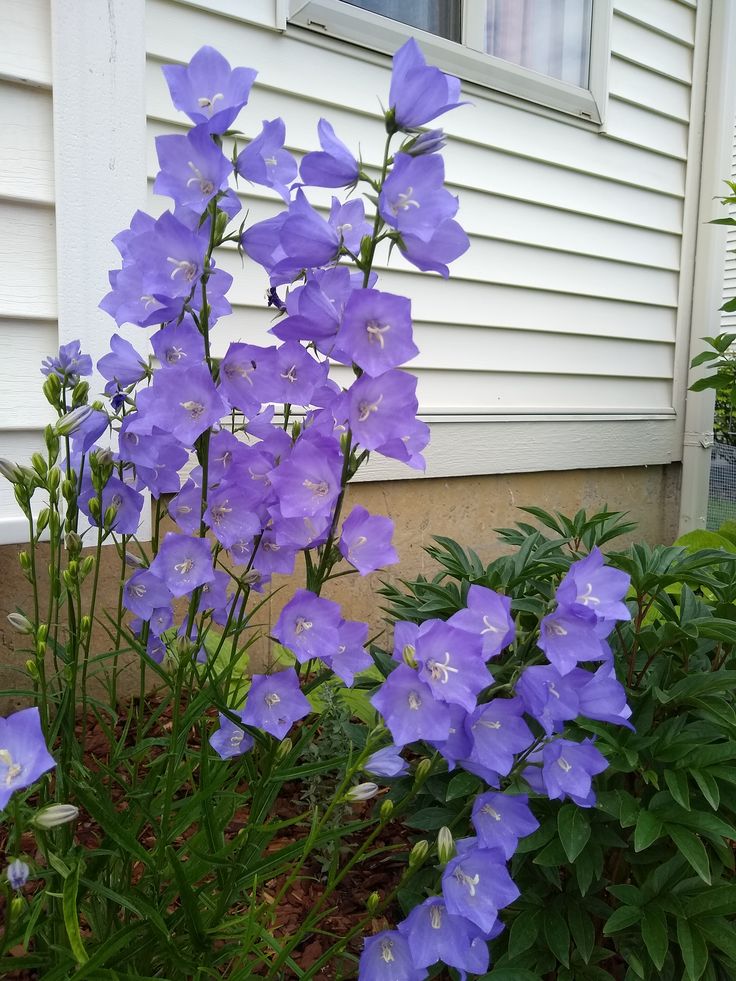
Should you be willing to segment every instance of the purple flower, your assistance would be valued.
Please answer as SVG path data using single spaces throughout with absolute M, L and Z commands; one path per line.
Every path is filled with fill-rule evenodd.
M 336 257 L 340 244 L 340 236 L 333 226 L 318 214 L 308 202 L 300 188 L 290 205 L 288 213 L 279 232 L 279 242 L 286 257 L 276 264 L 273 271 L 277 277 L 286 275 L 288 281 L 302 269 L 325 265 Z
M 582 807 L 592 807 L 595 803 L 595 794 L 592 789 L 592 777 L 604 771 L 608 766 L 608 761 L 588 738 L 579 743 L 559 738 L 546 744 L 541 751 L 542 765 L 542 779 L 545 790 L 551 800 L 563 800 L 567 798 Z M 528 774 L 526 770 L 523 775 L 528 780 Z
M 432 689 L 420 679 L 415 671 L 403 664 L 395 669 L 371 699 L 371 703 L 382 715 L 396 745 L 400 747 L 412 742 L 423 739 L 442 741 L 448 739 L 450 727 L 450 707 L 435 700 Z
M 508 774 L 513 767 L 515 754 L 522 752 L 532 744 L 534 737 L 522 717 L 523 708 L 520 700 L 495 698 L 488 703 L 480 706 L 469 717 L 467 725 L 473 741 L 470 759 L 502 775 Z
M 580 669 L 575 669 L 565 677 L 578 694 L 579 714 L 585 717 L 618 725 L 623 725 L 633 730 L 633 726 L 629 721 L 632 711 L 627 702 L 627 694 L 625 688 L 616 678 L 615 669 L 612 664 L 605 663 L 593 673 Z
M 528 796 L 504 794 L 490 791 L 478 796 L 473 804 L 472 815 L 472 823 L 483 847 L 499 849 L 507 860 L 515 853 L 520 838 L 530 835 L 539 827 L 539 823 L 528 806 Z
M 363 507 L 356 505 L 343 523 L 339 547 L 341 554 L 364 576 L 381 568 L 399 561 L 398 555 L 391 543 L 394 527 L 393 521 L 386 516 L 373 516 Z
M 352 686 L 356 675 L 372 666 L 373 662 L 365 647 L 368 637 L 368 624 L 360 621 L 348 621 L 342 620 L 338 629 L 338 646 L 334 655 L 326 661 L 337 676 L 341 678 L 348 687 Z
M 220 365 L 220 385 L 222 393 L 231 405 L 249 416 L 259 412 L 262 404 L 270 396 L 269 383 L 273 376 L 276 365 L 275 347 L 265 348 L 243 343 L 231 343 Z
M 449 771 L 453 770 L 459 761 L 463 761 L 462 766 L 467 767 L 467 760 L 472 748 L 472 740 L 466 724 L 469 714 L 458 704 L 449 704 L 450 716 L 450 726 L 447 738 L 443 740 L 427 740 L 443 757 L 447 762 Z M 494 772 L 493 776 L 494 782 L 496 776 Z
M 411 622 L 398 621 L 394 625 L 394 639 L 392 657 L 399 662 L 414 663 L 415 659 L 417 638 L 419 630 L 419 625 Z
M 166 535 L 158 553 L 151 564 L 151 572 L 164 582 L 174 597 L 189 595 L 196 588 L 214 580 L 214 573 L 210 546 L 206 539 L 192 537 L 169 532 Z
M 220 712 L 219 717 L 219 727 L 209 738 L 209 744 L 222 759 L 229 759 L 241 755 L 253 748 L 254 738 L 240 726 L 231 721 L 228 717 Z
M 481 585 L 471 585 L 468 591 L 467 608 L 456 612 L 448 621 L 451 625 L 482 637 L 483 656 L 486 661 L 496 656 L 513 642 L 515 634 L 515 624 L 510 612 L 511 599 Z
M 297 660 L 302 664 L 315 657 L 325 658 L 335 654 L 339 645 L 338 630 L 341 620 L 340 608 L 338 604 L 318 596 L 308 590 L 300 589 L 284 607 L 272 632 L 274 637 L 284 646 L 291 650 Z
M 232 165 L 212 138 L 205 123 L 193 128 L 185 135 L 165 135 L 156 137 L 156 149 L 161 170 L 155 180 L 153 188 L 155 193 L 171 197 L 177 205 L 201 213 L 206 209 L 208 204 L 218 192 L 227 188 Z
M 242 718 L 244 723 L 269 733 L 279 740 L 283 739 L 293 724 L 311 711 L 310 704 L 301 691 L 298 678 L 293 668 L 270 675 L 253 675 Z
M 102 492 L 102 504 L 100 516 L 102 521 L 109 507 L 117 509 L 110 528 L 121 535 L 134 535 L 138 530 L 141 514 L 145 501 L 144 496 L 114 475 L 109 478 Z M 82 482 L 82 489 L 78 499 L 79 508 L 95 526 L 100 523 L 93 518 L 89 506 L 92 499 L 98 499 L 98 492 L 94 489 L 90 478 L 86 473 Z
M 172 323 L 154 333 L 151 338 L 151 344 L 162 368 L 177 367 L 185 367 L 202 363 L 205 357 L 204 340 L 191 318 L 187 317 L 179 323 Z
M 389 369 L 394 368 L 415 357 L 418 351 L 412 337 L 411 303 L 407 298 L 371 289 L 360 289 L 352 293 L 345 307 L 341 327 L 334 342 L 341 358 L 347 363 L 354 362 L 372 377 L 377 377 Z
M 581 606 L 594 612 L 599 621 L 610 622 L 612 627 L 615 621 L 630 619 L 630 612 L 622 600 L 629 588 L 630 578 L 625 572 L 604 565 L 604 558 L 597 546 L 584 558 L 572 564 L 557 590 L 556 597 L 561 607 L 573 608 L 574 613 L 576 607 Z
M 430 688 L 435 698 L 440 701 L 459 705 L 469 713 L 476 707 L 477 695 L 494 680 L 482 660 L 482 648 L 480 638 L 453 627 L 440 620 L 430 620 L 421 625 L 417 638 L 415 656 L 420 665 L 419 676 Z
M 597 632 L 597 619 L 595 613 L 577 603 L 574 607 L 561 607 L 541 620 L 538 645 L 545 653 L 548 659 L 562 675 L 569 673 L 580 661 L 603 660 L 607 658 L 607 651 Z
M 437 228 L 443 221 L 453 218 L 458 209 L 458 199 L 444 188 L 444 162 L 439 155 L 415 158 L 405 154 L 397 153 L 393 168 L 383 184 L 378 203 L 380 213 L 385 222 L 399 231 L 402 235 L 412 235 L 425 242 L 431 240 Z
M 203 46 L 193 56 L 188 66 L 166 65 L 162 69 L 175 106 L 187 114 L 195 124 L 205 123 L 210 133 L 223 134 L 231 125 L 240 111 L 247 103 L 249 94 L 257 73 L 252 69 L 240 67 L 231 69 L 227 60 L 212 47 Z
M 30 786 L 44 773 L 56 765 L 46 746 L 38 708 L 33 707 L 18 711 L 5 718 L 0 718 L 0 811 L 4 810 L 13 792 Z
M 403 436 L 413 423 L 418 406 L 416 395 L 417 378 L 399 370 L 390 370 L 375 379 L 365 375 L 357 379 L 348 391 L 350 424 L 356 439 L 365 450 L 377 449 L 392 439 Z
M 573 671 L 563 676 L 552 665 L 536 665 L 525 668 L 515 685 L 515 691 L 521 698 L 525 711 L 542 725 L 548 736 L 561 728 L 562 723 L 576 718 L 580 713 L 580 703 L 577 687 L 572 683 Z M 588 678 L 593 677 L 586 672 L 580 671 Z
M 364 763 L 363 768 L 368 774 L 389 778 L 401 776 L 407 773 L 409 769 L 407 761 L 402 758 L 396 746 L 390 745 L 373 753 Z
M 104 410 L 92 408 L 90 412 L 86 417 L 72 432 L 72 444 L 75 454 L 86 455 L 95 444 L 101 435 L 108 429 L 110 422 L 108 415 Z
M 357 183 L 359 172 L 358 164 L 346 145 L 336 137 L 333 126 L 322 117 L 318 124 L 318 134 L 322 151 L 308 153 L 302 159 L 299 170 L 301 179 L 305 185 L 328 187 L 349 187 Z
M 246 229 L 241 237 L 241 243 L 244 250 L 249 257 L 264 267 L 269 274 L 273 276 L 273 272 L 277 264 L 286 259 L 286 254 L 281 244 L 280 238 L 282 230 L 288 216 L 288 211 L 284 211 L 274 217 L 258 222 Z M 290 281 L 288 275 L 279 279 L 277 284 L 272 282 L 272 286 Z
M 363 202 L 361 198 L 343 203 L 337 198 L 333 196 L 328 222 L 331 227 L 335 229 L 341 243 L 351 252 L 355 254 L 359 252 L 362 240 L 366 235 L 370 235 L 372 230 L 371 225 L 366 221 Z M 373 282 L 369 282 L 367 286 L 373 286 Z
M 437 225 L 429 239 L 425 239 L 415 234 L 403 233 L 398 243 L 399 249 L 406 259 L 422 271 L 434 271 L 447 278 L 449 274 L 448 264 L 468 250 L 470 244 L 468 237 L 460 225 L 452 219 L 446 219 Z
M 448 863 L 442 877 L 443 894 L 448 912 L 468 919 L 486 933 L 496 924 L 498 911 L 516 900 L 520 894 L 507 869 L 500 850 L 480 847 L 471 841 L 463 851 Z
M 148 370 L 148 366 L 134 346 L 118 334 L 113 334 L 110 340 L 111 351 L 98 360 L 97 365 L 98 370 L 108 382 L 104 389 L 107 394 L 113 394 L 119 389 L 133 385 L 145 377 Z
M 363 952 L 361 954 L 359 965 L 358 981 L 423 981 L 427 976 L 426 970 L 417 968 L 414 964 L 408 942 L 398 931 L 384 931 L 376 935 L 365 939 Z
M 54 373 L 63 382 L 72 387 L 78 382 L 81 376 L 92 375 L 93 367 L 91 356 L 81 353 L 81 345 L 79 340 L 74 340 L 65 345 L 60 346 L 58 355 L 49 357 L 44 360 L 41 367 L 41 372 L 47 377 Z
M 203 363 L 172 371 L 156 371 L 152 388 L 153 402 L 150 411 L 156 425 L 186 445 L 192 445 L 201 434 L 220 420 L 228 411 L 227 405 L 215 387 L 208 369 Z
M 297 164 L 291 153 L 283 149 L 285 138 L 285 125 L 281 117 L 270 121 L 264 120 L 261 133 L 245 147 L 237 157 L 235 168 L 237 174 L 254 183 L 273 188 L 288 205 L 290 198 L 288 186 L 297 175 Z
M 286 518 L 329 514 L 340 492 L 342 464 L 342 455 L 335 441 L 331 439 L 306 435 L 297 441 L 288 459 L 271 474 L 271 481 L 278 495 L 280 512 Z
M 210 489 L 207 500 L 208 506 L 204 516 L 204 520 L 219 542 L 226 548 L 232 547 L 237 541 L 253 537 L 261 531 L 261 522 L 254 510 L 254 492 L 237 481 L 224 481 L 216 489 Z
M 171 594 L 166 584 L 148 569 L 141 569 L 136 572 L 126 581 L 123 591 L 123 603 L 126 609 L 130 611 L 145 621 L 151 618 L 155 609 L 169 607 L 171 602 Z
M 409 129 L 423 125 L 460 104 L 460 80 L 428 65 L 416 41 L 411 37 L 394 55 L 389 97 L 389 103 L 398 129 Z
M 489 964 L 488 946 L 482 932 L 474 922 L 449 912 L 442 897 L 436 896 L 427 899 L 413 909 L 405 921 L 399 924 L 399 932 L 407 938 L 413 962 L 417 968 L 425 968 L 439 962 L 458 969 L 476 974 L 485 974 Z
M 319 363 L 298 341 L 288 341 L 275 350 L 273 370 L 268 380 L 269 387 L 268 400 L 305 406 L 311 404 L 315 390 L 323 385 L 327 379 L 328 367 L 327 362 Z

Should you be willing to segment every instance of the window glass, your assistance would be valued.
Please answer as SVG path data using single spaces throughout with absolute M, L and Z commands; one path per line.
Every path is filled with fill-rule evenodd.
M 585 88 L 589 86 L 589 74 L 592 0 L 486 0 L 486 28 L 485 49 L 487 53 L 539 73 Z
M 461 10 L 462 0 L 345 0 L 350 4 L 456 42 L 461 42 Z

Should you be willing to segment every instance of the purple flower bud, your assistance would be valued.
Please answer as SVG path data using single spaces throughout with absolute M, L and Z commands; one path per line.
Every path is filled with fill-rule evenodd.
M 409 768 L 407 761 L 402 758 L 397 747 L 391 745 L 377 751 L 370 756 L 363 765 L 363 769 L 369 774 L 389 778 L 401 776 L 408 772 Z
M 7 866 L 6 875 L 9 884 L 12 889 L 16 891 L 20 891 L 28 880 L 30 870 L 28 865 L 20 859 L 16 859 Z

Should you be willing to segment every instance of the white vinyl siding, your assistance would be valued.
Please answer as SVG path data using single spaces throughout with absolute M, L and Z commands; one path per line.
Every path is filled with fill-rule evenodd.
M 42 430 L 48 420 L 48 406 L 41 392 L 40 361 L 58 346 L 57 315 L 53 137 L 51 75 L 51 41 L 49 0 L 4 0 L 0 48 L 0 352 L 0 456 L 27 463 L 30 453 L 42 446 Z M 9 483 L 0 481 L 0 542 L 3 538 L 2 527 L 17 524 L 19 512 Z
M 736 226 L 730 226 L 727 232 L 727 250 L 725 263 L 724 278 L 723 301 L 736 297 Z M 722 313 L 721 323 L 723 331 L 736 332 L 736 311 Z M 729 179 L 736 182 L 736 124 L 734 130 L 732 164 Z M 736 205 L 730 205 L 727 210 L 730 216 L 736 218 Z M 721 190 L 724 195 L 732 193 L 724 184 Z

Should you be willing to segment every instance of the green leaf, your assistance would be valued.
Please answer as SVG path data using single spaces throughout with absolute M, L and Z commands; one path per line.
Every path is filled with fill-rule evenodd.
M 639 888 L 631 884 L 617 884 L 608 886 L 607 891 L 622 903 L 631 906 L 637 907 L 642 905 L 643 901 L 643 894 Z
M 449 801 L 460 797 L 467 798 L 477 792 L 479 785 L 479 779 L 473 775 L 465 771 L 461 771 L 453 776 L 447 785 L 446 800 Z
M 514 959 L 532 947 L 536 941 L 539 933 L 541 910 L 523 910 L 514 920 L 509 932 L 508 953 L 509 958 Z
M 717 351 L 704 351 L 691 360 L 690 367 L 696 367 L 708 361 L 716 359 L 719 356 Z
M 703 843 L 697 835 L 691 831 L 678 825 L 668 824 L 666 830 L 679 851 L 705 883 L 711 885 L 711 876 L 707 852 Z
M 573 863 L 585 846 L 590 838 L 591 828 L 587 817 L 582 809 L 573 804 L 565 804 L 558 813 L 558 831 L 560 840 L 569 861 Z
M 438 830 L 449 823 L 455 815 L 452 811 L 446 808 L 434 807 L 427 807 L 405 818 L 403 823 L 409 827 L 427 831 L 434 830 Z
M 569 967 L 569 960 L 570 934 L 566 921 L 558 909 L 554 908 L 547 912 L 544 918 L 544 929 L 545 939 L 550 950 L 561 964 Z
M 690 808 L 690 796 L 687 775 L 684 771 L 665 769 L 664 774 L 665 781 L 674 800 L 689 812 Z
M 636 852 L 643 851 L 661 836 L 662 832 L 662 822 L 655 814 L 647 810 L 643 810 L 639 812 L 634 833 L 634 848 Z
M 656 968 L 661 971 L 668 951 L 668 930 L 666 913 L 660 906 L 650 905 L 643 910 L 641 923 L 642 939 L 647 950 Z
M 604 934 L 608 936 L 627 929 L 639 921 L 641 917 L 642 912 L 640 908 L 629 906 L 621 906 L 613 912 L 604 925 L 603 930 Z
M 731 915 L 736 914 L 736 884 L 717 884 L 687 899 L 687 914 L 692 918 L 702 915 Z
M 574 946 L 586 964 L 590 961 L 595 944 L 595 928 L 591 918 L 581 905 L 573 904 L 568 908 L 567 917 L 571 935 Z
M 713 810 L 717 811 L 720 804 L 720 790 L 716 779 L 706 770 L 694 769 L 690 771 L 692 777 L 695 781 L 704 797 Z
M 530 971 L 525 969 L 511 968 L 495 968 L 489 973 L 478 979 L 478 981 L 542 981 L 541 976 Z
M 688 981 L 699 981 L 705 969 L 708 959 L 708 948 L 702 936 L 696 926 L 690 924 L 688 920 L 678 917 L 676 922 L 677 928 L 677 936 Z
M 80 871 L 80 862 L 77 862 L 73 870 L 64 881 L 62 897 L 62 908 L 65 927 L 70 946 L 77 963 L 81 965 L 87 961 L 88 957 L 82 941 L 77 910 L 77 899 Z

